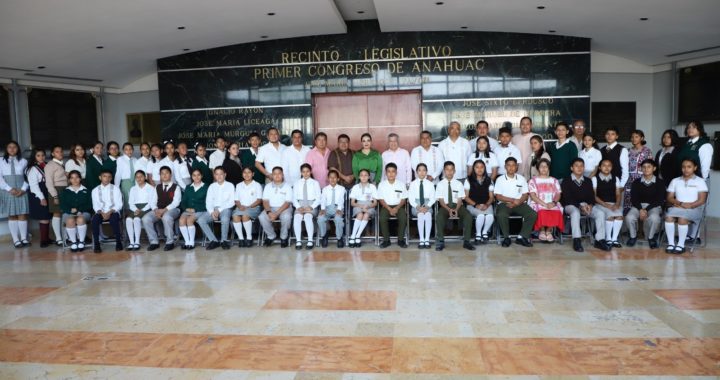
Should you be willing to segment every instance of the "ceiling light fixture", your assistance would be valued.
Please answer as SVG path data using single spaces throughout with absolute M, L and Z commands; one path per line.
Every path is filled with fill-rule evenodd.
M 552 33 L 556 33 L 556 30 L 550 30 L 547 32 Z
M 468 27 L 466 26 L 461 26 L 461 29 L 468 29 Z
M 442 5 L 445 3 L 443 2 L 436 2 L 435 5 Z
M 102 49 L 105 47 L 103 46 L 96 46 L 96 49 Z
M 266 14 L 269 16 L 273 16 L 277 13 L 273 12 L 270 12 Z
M 179 30 L 183 30 L 187 28 L 184 26 L 180 26 L 176 28 Z
M 646 21 L 650 19 L 646 17 L 645 17 L 643 17 L 638 20 L 642 21 Z
M 543 10 L 547 7 L 543 6 L 537 6 L 537 9 L 539 10 Z
M 186 48 L 184 48 L 183 51 L 189 51 L 192 49 Z
M 363 14 L 366 12 L 364 11 L 357 11 L 358 14 Z
M 265 39 L 269 37 L 266 35 L 264 35 L 259 38 Z
M 44 69 L 47 67 L 45 66 L 37 66 L 37 69 Z

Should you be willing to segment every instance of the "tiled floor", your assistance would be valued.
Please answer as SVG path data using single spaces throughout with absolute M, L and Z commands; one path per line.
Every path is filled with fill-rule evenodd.
M 0 248 L 0 379 L 130 378 L 135 379 L 361 379 L 592 378 L 720 377 L 720 225 L 711 225 L 708 245 L 692 254 L 673 256 L 643 247 L 602 252 L 591 249 L 581 255 L 571 251 L 570 244 L 536 245 L 532 249 L 486 245 L 473 252 L 463 250 L 454 242 L 444 251 L 390 248 L 382 250 L 367 244 L 361 249 L 317 249 L 310 252 L 291 249 L 251 249 L 175 251 L 168 253 L 114 253 L 74 255 L 55 250 Z

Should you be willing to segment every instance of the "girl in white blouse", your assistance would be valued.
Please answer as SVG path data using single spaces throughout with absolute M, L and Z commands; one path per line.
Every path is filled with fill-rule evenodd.
M 595 138 L 591 135 L 585 134 L 582 141 L 583 147 L 579 152 L 578 157 L 583 159 L 585 168 L 584 175 L 586 177 L 591 178 L 595 176 L 599 164 L 602 159 L 602 155 L 600 151 L 597 147 Z
M 374 184 L 369 182 L 370 178 L 370 171 L 362 168 L 359 172 L 359 183 L 353 186 L 349 195 L 351 207 L 353 208 L 352 213 L 354 220 L 352 232 L 349 238 L 349 242 L 348 247 L 355 248 L 361 247 L 361 235 L 365 228 L 376 212 L 377 200 L 377 189 Z
M 148 167 L 151 162 L 152 157 L 151 154 L 150 145 L 147 143 L 142 143 L 139 148 L 141 156 L 137 160 L 135 166 L 135 170 L 143 170 L 148 177 Z
M 86 152 L 84 147 L 80 144 L 73 144 L 70 149 L 68 159 L 64 166 L 67 173 L 69 173 L 74 170 L 80 172 L 82 180 L 86 178 Z
M 140 240 L 142 229 L 142 217 L 151 210 L 153 204 L 157 204 L 157 192 L 154 187 L 146 183 L 146 177 L 145 172 L 141 170 L 137 170 L 135 174 L 135 184 L 130 190 L 128 203 L 129 213 L 125 221 L 129 243 L 127 250 L 131 251 L 140 249 Z
M 244 167 L 242 173 L 243 181 L 236 185 L 235 194 L 235 204 L 236 208 L 233 212 L 233 225 L 239 240 L 240 247 L 252 247 L 252 221 L 257 218 L 261 210 L 263 189 L 259 183 L 253 180 L 254 173 L 252 167 Z M 245 233 L 245 237 L 243 240 L 243 229 Z
M 150 162 L 148 163 L 146 172 L 147 176 L 147 182 L 151 184 L 154 187 L 158 183 L 160 183 L 160 179 L 159 172 L 161 166 L 161 162 L 163 158 L 163 150 L 161 145 L 156 143 L 152 145 L 150 149 L 151 155 Z
M 29 209 L 27 191 L 29 186 L 25 179 L 24 173 L 27 166 L 27 161 L 19 155 L 20 149 L 18 143 L 14 141 L 9 141 L 6 147 L 5 155 L 0 160 L 0 213 L 8 215 L 8 225 L 13 241 L 15 248 L 31 245 L 27 238 L 27 216 Z
M 415 172 L 418 177 L 410 184 L 408 200 L 412 208 L 411 211 L 414 216 L 417 216 L 417 225 L 419 236 L 419 249 L 425 249 L 430 248 L 430 233 L 432 226 L 433 213 L 432 212 L 432 207 L 436 200 L 434 184 L 426 178 L 427 174 L 427 168 L 425 164 L 421 163 L 417 165 Z M 420 190 L 422 184 L 422 197 Z M 485 137 L 481 136 L 479 140 Z
M 49 225 L 52 215 L 49 211 L 48 204 L 49 195 L 47 190 L 44 171 L 46 155 L 44 149 L 33 149 L 33 157 L 25 172 L 30 191 L 28 198 L 29 202 L 30 218 L 34 220 L 38 220 L 40 233 L 40 246 L 43 248 L 49 246 L 51 241 L 49 237 Z
M 310 164 L 305 163 L 300 166 L 301 178 L 294 183 L 293 190 L 293 204 L 295 211 L 293 224 L 296 240 L 295 249 L 302 249 L 301 233 L 302 229 L 302 224 L 304 221 L 306 232 L 308 237 L 306 245 L 306 249 L 311 250 L 314 246 L 313 238 L 314 234 L 314 218 L 317 214 L 321 199 L 321 191 L 319 182 L 312 178 L 312 168 Z
M 476 141 L 476 151 L 468 157 L 467 166 L 467 173 L 472 173 L 472 168 L 476 160 L 482 160 L 485 164 L 488 174 L 493 182 L 497 176 L 499 165 L 496 154 L 492 152 L 489 140 L 487 136 L 479 136 Z

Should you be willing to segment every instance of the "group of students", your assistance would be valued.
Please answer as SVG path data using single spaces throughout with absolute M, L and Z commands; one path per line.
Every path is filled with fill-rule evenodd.
M 434 147 L 430 131 L 421 132 L 420 145 L 409 152 L 399 147 L 398 135 L 388 134 L 388 149 L 381 154 L 372 147 L 372 135 L 362 134 L 360 151 L 349 150 L 349 136 L 339 135 L 337 149 L 329 150 L 325 133 L 317 133 L 313 149 L 302 145 L 303 135 L 298 129 L 291 133 L 292 146 L 281 145 L 277 128 L 267 130 L 268 142 L 260 147 L 261 136 L 253 132 L 248 139 L 249 149 L 241 151 L 239 143 L 227 143 L 221 136 L 215 140 L 216 149 L 208 158 L 205 144 L 195 144 L 192 158 L 185 143 L 140 144 L 140 158 L 134 157 L 134 145 L 113 142 L 95 144 L 88 158 L 82 145 L 74 144 L 65 162 L 62 147 L 54 146 L 48 163 L 43 149 L 34 149 L 29 165 L 20 155 L 18 143 L 10 142 L 0 163 L 0 207 L 9 217 L 9 227 L 15 247 L 27 246 L 27 215 L 39 221 L 41 246 L 50 245 L 49 230 L 52 226 L 57 245 L 63 245 L 62 224 L 73 253 L 84 250 L 88 223 L 92 224 L 94 252 L 101 252 L 101 224 L 109 223 L 116 237 L 122 237 L 120 225 L 124 217 L 130 251 L 139 249 L 142 230 L 146 231 L 149 252 L 159 248 L 158 223 L 165 240 L 165 250 L 172 250 L 179 239 L 175 234 L 177 224 L 186 250 L 195 247 L 196 223 L 209 241 L 206 249 L 230 248 L 229 233 L 231 222 L 241 246 L 252 246 L 252 222 L 257 219 L 265 232 L 264 246 L 271 246 L 278 236 L 272 222 L 280 222 L 280 247 L 289 246 L 289 231 L 292 224 L 298 249 L 313 249 L 316 223 L 323 248 L 328 245 L 328 221 L 334 221 L 338 248 L 344 247 L 346 199 L 354 222 L 347 237 L 349 247 L 359 247 L 364 230 L 377 211 L 384 248 L 390 245 L 390 219 L 397 219 L 398 246 L 406 247 L 405 232 L 410 214 L 417 218 L 420 248 L 429 248 L 432 225 L 436 227 L 436 250 L 443 250 L 445 228 L 449 219 L 459 219 L 463 227 L 463 248 L 474 250 L 472 225 L 475 221 L 474 244 L 487 242 L 496 219 L 506 247 L 510 245 L 510 216 L 520 216 L 524 222 L 515 243 L 532 247 L 530 236 L 534 230 L 539 240 L 552 243 L 556 231 L 564 231 L 564 213 L 569 216 L 574 249 L 582 252 L 580 217 L 587 214 L 595 220 L 595 247 L 606 250 L 621 246 L 617 239 L 624 222 L 630 235 L 627 246 L 636 244 L 638 221 L 642 221 L 651 249 L 658 246 L 658 233 L 663 212 L 670 253 L 683 253 L 689 224 L 699 222 L 708 191 L 706 181 L 713 149 L 700 122 L 689 122 L 685 130 L 689 141 L 680 147 L 678 134 L 669 129 L 662 136 L 663 149 L 653 159 L 640 130 L 631 132 L 631 150 L 617 143 L 618 131 L 612 127 L 606 131 L 607 145 L 599 150 L 592 136 L 584 133 L 584 122 L 576 119 L 572 129 L 563 121 L 555 126 L 556 142 L 547 146 L 539 135 L 532 134 L 532 120 L 525 116 L 520 123 L 520 133 L 513 136 L 510 128 L 500 128 L 497 141 L 488 135 L 488 123 L 482 120 L 476 124 L 477 137 L 471 141 L 460 137 L 460 123 L 452 122 L 448 127 L 448 137 Z M 220 223 L 220 237 L 213 232 L 213 222 Z M 123 250 L 123 239 L 116 238 L 116 250 Z M 674 240 L 674 222 L 678 222 L 678 241 Z M 304 225 L 307 239 L 300 239 Z

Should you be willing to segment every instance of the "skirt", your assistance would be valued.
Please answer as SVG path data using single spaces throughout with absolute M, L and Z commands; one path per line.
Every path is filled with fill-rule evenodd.
M 698 223 L 702 219 L 703 209 L 704 206 L 700 206 L 692 209 L 688 209 L 676 207 L 670 207 L 665 214 L 666 217 L 680 218 L 692 221 Z
M 599 205 L 595 205 L 594 208 L 595 208 L 602 212 L 605 217 L 605 218 L 614 217 L 622 217 L 623 215 L 623 208 L 621 207 L 614 211 L 611 210 L 603 206 Z
M 0 213 L 10 216 L 24 215 L 29 213 L 28 193 L 18 197 L 12 195 L 7 191 L 0 190 Z M 4 178 L 5 182 L 12 188 L 20 189 L 24 181 L 24 175 L 5 175 Z
M 132 211 L 128 208 L 126 213 L 124 214 L 129 218 L 141 218 L 151 211 L 153 210 L 148 210 L 142 211 L 142 207 L 143 208 L 148 204 L 146 203 L 138 203 L 134 205 L 136 208 L 141 210 L 140 214 L 136 216 Z
M 538 230 L 544 227 L 557 227 L 560 231 L 564 231 L 564 220 L 563 211 L 557 210 L 541 210 L 537 212 L 537 218 L 534 226 L 534 230 Z
M 120 188 L 122 195 L 124 208 L 126 211 L 129 210 L 128 201 L 129 203 L 129 192 L 132 187 L 134 184 L 134 179 L 123 179 L 120 184 Z
M 363 212 L 361 207 L 353 207 L 352 214 L 353 217 L 362 212 Z M 375 207 L 367 209 L 367 212 L 371 218 L 375 216 L 376 211 Z M 372 202 L 362 201 L 358 201 L 356 202 L 360 205 L 370 205 L 371 203 Z
M 471 206 L 466 206 L 466 208 L 468 212 L 471 216 L 476 217 L 480 215 L 488 215 L 488 214 L 492 215 L 493 213 L 493 207 L 491 206 L 484 210 L 481 210 L 475 207 Z
M 49 211 L 49 206 L 42 206 L 40 199 L 36 197 L 33 193 L 28 192 L 28 198 L 30 214 L 30 218 L 34 220 L 49 220 L 52 218 L 52 214 Z M 39 186 L 41 190 L 44 195 L 46 200 L 49 198 L 46 186 L 44 182 L 40 182 Z
M 48 207 L 50 212 L 53 213 L 61 213 L 62 211 L 59 204 L 59 194 L 61 194 L 67 186 L 55 186 L 55 189 L 58 195 L 58 204 L 55 204 L 54 200 L 52 199 L 48 199 Z
M 314 216 L 312 217 L 317 217 L 319 211 L 319 207 L 315 207 L 311 212 L 311 214 Z M 299 214 L 298 210 L 296 207 L 293 214 Z
M 235 209 L 232 214 L 232 216 L 249 216 L 252 220 L 256 219 L 259 215 L 261 210 L 261 206 L 255 206 L 257 207 L 248 208 L 245 210 L 241 210 Z

